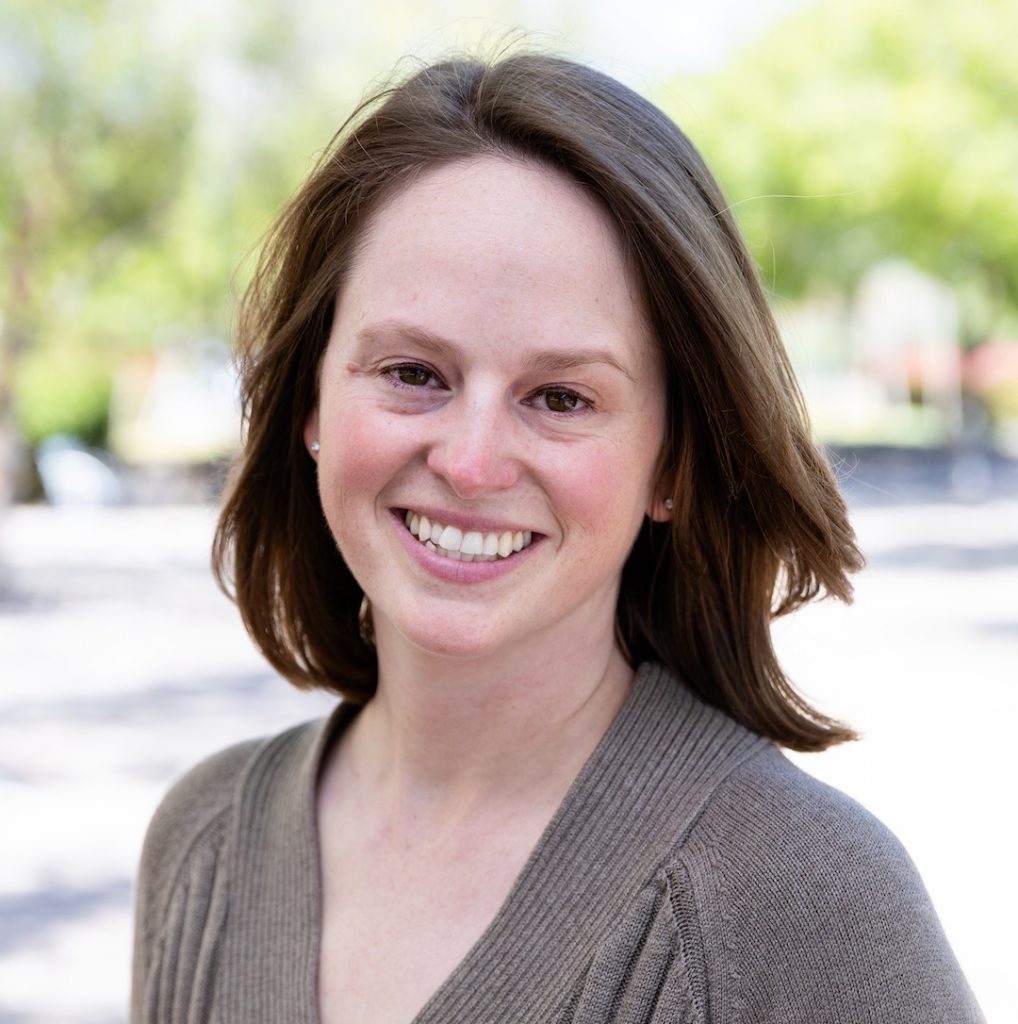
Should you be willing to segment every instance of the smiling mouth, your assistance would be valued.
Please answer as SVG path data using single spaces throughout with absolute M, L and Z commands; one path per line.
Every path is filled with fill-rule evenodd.
M 529 546 L 533 540 L 533 531 L 511 531 L 495 532 L 463 531 L 457 527 L 440 523 L 408 509 L 404 514 L 404 521 L 409 531 L 424 547 L 442 556 L 455 560 L 469 562 L 495 561 L 508 558 Z

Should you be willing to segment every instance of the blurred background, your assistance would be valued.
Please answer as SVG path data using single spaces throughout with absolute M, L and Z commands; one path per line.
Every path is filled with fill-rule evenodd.
M 132 877 L 146 821 L 169 781 L 209 751 L 323 713 L 330 701 L 293 692 L 265 668 L 208 572 L 208 545 L 226 466 L 239 441 L 239 417 L 230 354 L 231 319 L 261 235 L 363 92 L 419 59 L 476 47 L 490 53 L 515 40 L 589 60 L 657 102 L 687 131 L 718 175 L 762 271 L 811 409 L 816 434 L 833 454 L 869 561 L 852 608 L 821 604 L 777 625 L 777 645 L 794 678 L 820 705 L 864 731 L 862 742 L 798 762 L 866 803 L 902 837 L 923 873 L 956 951 L 990 1020 L 1010 1020 L 1015 1005 L 1013 921 L 1018 914 L 1010 861 L 1018 668 L 1018 118 L 1018 6 L 1011 0 L 854 0 L 717 0 L 713 3 L 587 0 L 392 0 L 372 7 L 338 0 L 0 0 L 0 1024 L 123 1023 L 128 981 Z

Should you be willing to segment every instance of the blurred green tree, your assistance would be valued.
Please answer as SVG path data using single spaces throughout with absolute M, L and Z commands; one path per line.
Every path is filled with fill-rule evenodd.
M 889 256 L 904 257 L 952 285 L 960 301 L 966 341 L 975 342 L 1018 313 L 1018 64 L 1013 52 L 1018 33 L 1018 6 L 1011 0 L 982 0 L 977 4 L 956 4 L 946 0 L 859 0 L 851 4 L 822 0 L 772 27 L 718 72 L 700 79 L 684 78 L 670 82 L 664 102 L 690 132 L 717 170 L 768 282 L 779 295 L 795 297 L 824 286 L 849 292 L 869 266 Z
M 137 267 L 142 252 L 157 239 L 181 173 L 185 151 L 178 145 L 194 121 L 190 90 L 144 25 L 140 9 L 106 0 L 63 0 L 43 5 L 26 0 L 4 0 L 0 8 L 0 122 L 5 154 L 0 164 L 0 257 L 3 316 L 0 326 L 0 451 L 6 452 L 2 435 L 10 432 L 12 387 L 18 377 L 27 401 L 18 403 L 24 427 L 32 439 L 67 428 L 96 441 L 103 434 L 109 383 L 109 354 L 117 344 L 136 342 L 137 321 L 124 308 L 108 309 L 93 299 L 109 280 L 130 274 L 135 284 L 131 304 L 137 311 L 147 300 Z

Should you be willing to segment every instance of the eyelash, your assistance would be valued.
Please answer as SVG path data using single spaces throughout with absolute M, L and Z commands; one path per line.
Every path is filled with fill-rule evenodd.
M 400 363 L 382 368 L 379 375 L 387 380 L 392 387 L 402 390 L 415 391 L 431 389 L 430 382 L 426 384 L 409 384 L 402 380 L 398 376 L 401 371 L 421 371 L 432 380 L 441 383 L 441 379 L 437 373 L 425 365 L 417 363 Z M 554 385 L 549 385 L 536 390 L 528 399 L 528 403 L 535 397 L 555 394 L 575 399 L 580 407 L 567 411 L 558 411 L 548 408 L 545 410 L 554 416 L 565 418 L 572 417 L 595 411 L 595 407 L 592 401 L 571 388 Z

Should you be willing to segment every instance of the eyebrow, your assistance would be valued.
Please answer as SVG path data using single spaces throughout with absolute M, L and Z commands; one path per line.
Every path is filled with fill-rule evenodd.
M 635 380 L 629 370 L 608 350 L 599 348 L 577 348 L 566 350 L 547 350 L 528 354 L 528 362 L 537 369 L 546 372 L 556 372 L 592 364 L 605 364 L 617 370 L 630 380 Z M 393 320 L 385 320 L 364 328 L 357 333 L 357 342 L 370 344 L 388 336 L 397 334 L 410 340 L 424 349 L 441 356 L 448 357 L 460 352 L 460 346 L 442 337 L 415 325 Z

